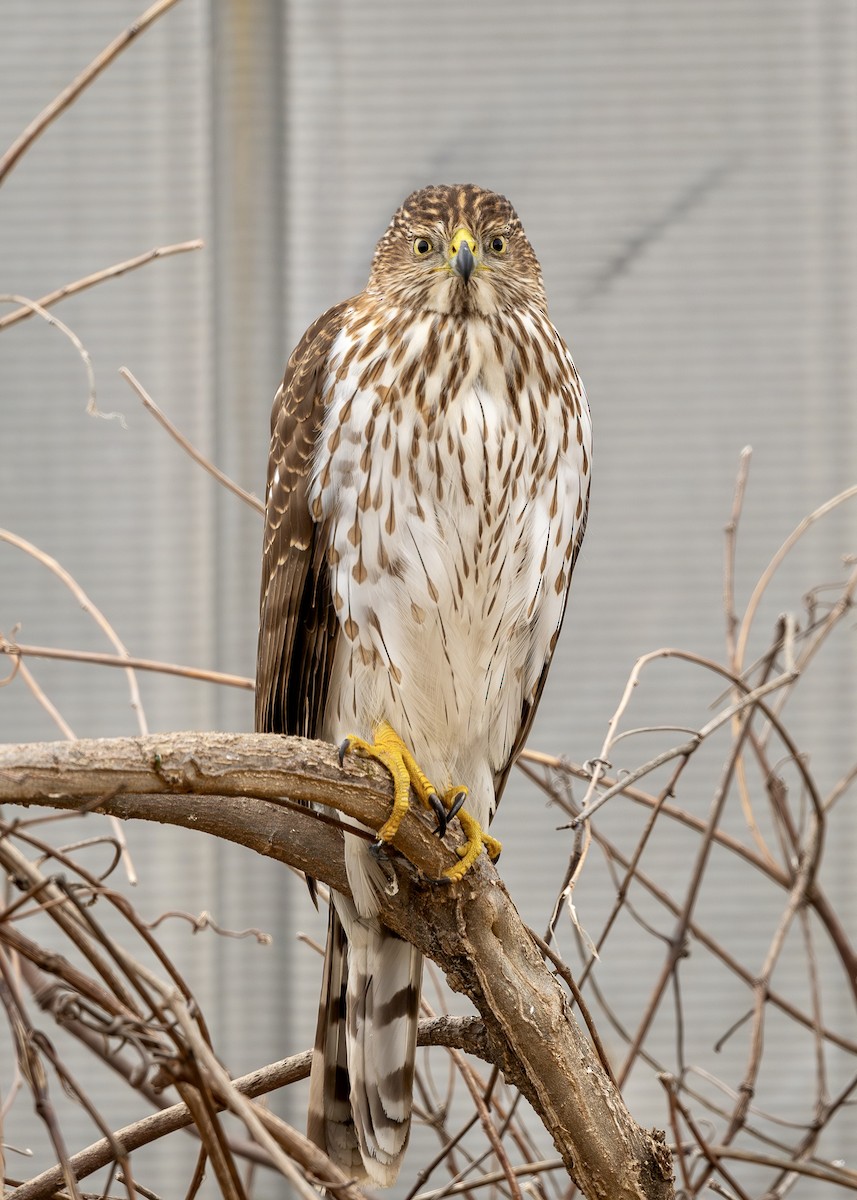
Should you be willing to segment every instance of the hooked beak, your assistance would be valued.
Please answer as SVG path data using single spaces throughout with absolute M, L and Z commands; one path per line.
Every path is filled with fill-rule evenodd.
M 468 281 L 476 265 L 474 254 L 477 244 L 475 239 L 468 229 L 461 228 L 454 234 L 450 244 L 450 264 L 453 271 L 463 278 L 464 282 Z
M 459 249 L 452 261 L 452 267 L 455 273 L 461 276 L 466 284 L 467 283 L 475 267 L 475 259 L 467 242 L 463 240 Z

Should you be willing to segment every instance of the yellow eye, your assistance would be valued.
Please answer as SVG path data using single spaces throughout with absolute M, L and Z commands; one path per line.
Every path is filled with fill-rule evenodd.
M 501 254 L 505 253 L 507 246 L 507 240 L 504 236 L 497 235 L 491 239 L 490 246 L 491 250 L 497 254 Z
M 425 237 L 418 237 L 414 240 L 413 247 L 414 252 L 417 256 L 422 257 L 430 253 L 433 248 L 431 241 Z

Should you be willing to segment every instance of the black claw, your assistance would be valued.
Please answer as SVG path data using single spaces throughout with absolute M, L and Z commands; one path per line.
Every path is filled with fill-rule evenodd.
M 338 757 L 340 766 L 344 766 L 344 758 L 348 751 L 350 744 L 350 738 L 346 737 L 338 747 Z
M 379 838 L 375 841 L 371 843 L 369 848 L 372 855 L 377 861 L 388 862 L 391 847 L 389 843 Z
M 461 790 L 455 797 L 447 814 L 447 820 L 450 821 L 456 816 L 461 809 L 467 797 L 467 790 Z
M 437 825 L 434 831 L 435 835 L 440 838 L 444 837 L 447 829 L 448 819 L 446 810 L 442 802 L 435 792 L 431 792 L 428 796 L 428 801 L 437 819 Z

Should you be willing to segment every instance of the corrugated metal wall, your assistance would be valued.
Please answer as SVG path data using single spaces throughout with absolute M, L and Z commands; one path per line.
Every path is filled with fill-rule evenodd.
M 722 534 L 742 446 L 756 449 L 740 544 L 738 592 L 743 597 L 784 537 L 806 513 L 855 479 L 855 281 L 857 277 L 857 10 L 848 2 L 789 0 L 774 7 L 721 0 L 471 2 L 183 0 L 121 57 L 37 143 L 0 190 L 0 290 L 33 296 L 157 245 L 203 236 L 206 250 L 160 262 L 65 303 L 58 312 L 92 353 L 101 410 L 125 413 L 128 427 L 87 417 L 85 370 L 67 340 L 35 318 L 3 333 L 0 350 L 0 523 L 61 560 L 114 622 L 132 654 L 253 673 L 260 520 L 187 463 L 116 375 L 127 364 L 189 437 L 245 486 L 262 494 L 271 397 L 290 347 L 319 311 L 363 286 L 373 245 L 402 197 L 425 182 L 472 180 L 507 193 L 518 209 L 543 264 L 554 321 L 569 341 L 590 395 L 596 434 L 594 506 L 568 619 L 532 743 L 580 761 L 595 755 L 634 658 L 659 645 L 681 645 L 722 657 Z M 271 865 L 171 831 L 133 828 L 130 839 L 143 877 L 141 908 L 211 909 L 221 924 L 273 929 L 273 948 L 170 933 L 234 1071 L 305 1047 L 314 1018 L 318 964 L 293 933 L 322 930 L 301 889 Z M 0 12 L 0 143 L 3 147 L 134 16 L 133 4 L 6 0 Z M 527 920 L 542 927 L 569 849 L 535 790 L 517 777 L 498 819 L 504 875 Z M 0 544 L 0 629 L 30 643 L 106 648 L 63 588 L 19 552 Z M 137 732 L 120 673 L 34 662 L 32 669 L 80 736 Z M 827 664 L 824 685 L 798 715 L 800 738 L 829 787 L 852 755 L 857 703 L 853 654 Z M 146 676 L 140 681 L 151 728 L 250 728 L 250 695 Z M 857 531 L 853 508 L 821 529 L 769 597 L 755 654 L 780 610 L 797 605 L 805 588 L 834 576 Z M 666 669 L 647 680 L 634 721 L 697 722 L 717 689 Z M 13 741 L 57 736 L 49 720 L 21 689 L 0 694 L 0 738 Z M 596 930 L 614 885 L 594 859 L 576 895 L 582 921 Z M 727 866 L 714 879 L 710 921 L 733 931 L 754 898 L 731 893 Z M 631 930 L 603 972 L 649 977 L 653 947 Z M 854 919 L 852 835 L 830 849 L 833 877 Z M 630 1095 L 645 1123 L 664 1123 L 658 1089 L 634 1075 Z M 702 1002 L 738 1014 L 745 1001 L 715 972 Z M 687 864 L 666 841 L 649 867 L 670 888 Z M 772 1055 L 771 1088 L 806 1090 L 794 1063 Z M 759 953 L 752 926 L 733 934 L 733 949 L 752 964 Z M 10 1126 L 10 1140 L 39 1141 L 33 1127 Z M 683 798 L 707 806 L 710 780 Z M 171 1177 L 163 1162 L 152 1164 L 151 1187 Z M 835 988 L 826 1003 L 845 1013 L 846 998 Z M 604 816 L 618 830 L 627 809 Z

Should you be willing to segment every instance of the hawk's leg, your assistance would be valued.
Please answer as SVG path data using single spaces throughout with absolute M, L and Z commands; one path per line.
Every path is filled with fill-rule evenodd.
M 346 753 L 352 752 L 361 757 L 372 758 L 385 766 L 392 776 L 394 785 L 394 801 L 390 815 L 378 834 L 379 844 L 392 842 L 409 807 L 409 792 L 411 787 L 424 806 L 433 811 L 438 819 L 437 834 L 444 835 L 448 821 L 457 815 L 467 840 L 466 844 L 457 851 L 461 861 L 444 872 L 444 877 L 452 882 L 460 880 L 475 862 L 483 846 L 494 862 L 500 856 L 501 844 L 482 830 L 477 821 L 462 807 L 468 793 L 466 787 L 453 786 L 440 799 L 435 789 L 399 736 L 387 722 L 383 721 L 376 728 L 372 744 L 351 734 L 342 742 L 339 752 L 342 762 Z

